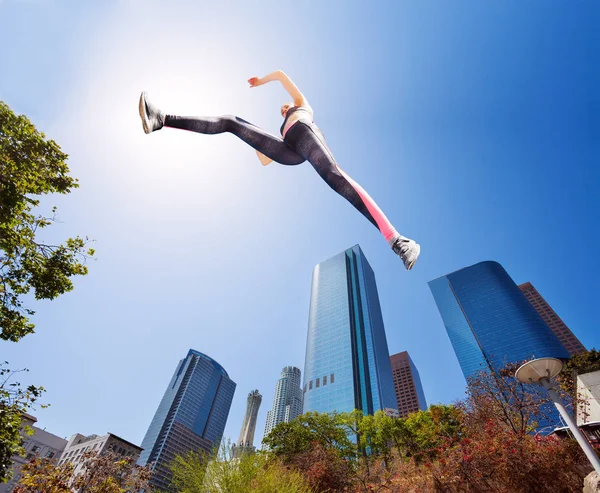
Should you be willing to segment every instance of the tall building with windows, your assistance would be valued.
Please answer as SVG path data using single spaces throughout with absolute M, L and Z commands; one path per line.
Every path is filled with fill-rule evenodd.
M 397 406 L 387 342 L 374 273 L 361 248 L 357 245 L 318 264 L 313 270 L 303 388 L 304 398 L 303 412 L 313 411 L 324 412 L 362 410 L 364 414 L 372 414 L 378 410 L 395 410 Z
M 568 351 L 536 311 L 519 288 L 500 264 L 492 261 L 485 261 L 430 281 L 429 285 L 464 375 L 466 379 L 478 371 L 488 369 L 498 369 L 508 362 L 517 362 L 532 358 L 545 357 L 569 358 Z
M 407 351 L 391 355 L 390 359 L 398 409 L 400 417 L 404 417 L 410 414 L 418 411 L 427 409 L 426 401 L 418 371 Z
M 572 356 L 587 351 L 583 345 L 552 308 L 529 281 L 518 286 L 530 303 Z
M 266 437 L 276 425 L 282 422 L 289 422 L 302 413 L 301 371 L 296 367 L 292 366 L 287 366 L 282 369 L 280 378 L 277 382 L 273 402 L 272 409 L 268 410 L 264 435 Z
M 169 463 L 178 455 L 182 455 L 190 451 L 211 453 L 220 443 L 228 416 L 236 385 L 221 365 L 203 353 L 190 349 L 186 357 L 179 362 L 142 443 L 143 451 L 138 462 L 140 465 L 152 464 L 152 486 L 163 491 L 172 491 Z

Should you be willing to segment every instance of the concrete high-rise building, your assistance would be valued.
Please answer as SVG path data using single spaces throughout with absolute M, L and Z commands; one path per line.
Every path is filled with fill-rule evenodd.
M 501 265 L 497 262 L 485 261 L 430 281 L 429 285 L 464 375 L 467 379 L 478 371 L 490 368 L 496 370 L 508 363 L 521 361 L 535 357 L 569 358 L 569 353 Z
M 241 432 L 234 450 L 235 450 L 235 455 L 246 452 L 253 452 L 254 448 L 253 444 L 258 412 L 260 406 L 262 401 L 262 396 L 258 390 L 254 390 L 248 394 L 246 411 L 243 422 Z
M 530 282 L 526 282 L 518 286 L 530 303 L 572 356 L 586 351 L 586 349 L 578 339 Z
M 169 465 L 176 455 L 183 455 L 190 451 L 212 453 L 220 444 L 228 416 L 236 385 L 221 365 L 203 353 L 190 349 L 186 357 L 179 362 L 142 443 L 143 451 L 138 462 L 140 465 L 152 464 L 152 473 L 151 483 L 155 488 L 165 491 L 172 491 L 170 483 L 172 476 Z
M 268 411 L 264 435 L 266 437 L 276 425 L 282 422 L 289 422 L 302 413 L 301 371 L 296 367 L 292 366 L 287 366 L 282 369 L 280 378 L 277 382 L 273 402 L 272 409 Z
M 0 483 L 0 493 L 6 493 L 11 492 L 20 478 L 21 466 L 36 456 L 56 462 L 63 452 L 68 441 L 33 425 L 38 421 L 34 416 L 24 413 L 22 421 L 23 427 L 29 426 L 32 430 L 34 434 L 28 435 L 22 430 L 23 446 L 25 452 L 25 456 L 16 455 L 12 457 L 12 477 L 7 483 Z
M 391 355 L 390 359 L 394 383 L 398 409 L 400 417 L 404 417 L 411 413 L 427 409 L 427 406 L 418 371 L 407 351 Z
M 360 247 L 356 245 L 318 264 L 313 271 L 304 375 L 304 412 L 347 412 L 357 409 L 366 414 L 372 414 L 378 410 L 396 410 L 397 406 L 387 342 L 374 273 Z

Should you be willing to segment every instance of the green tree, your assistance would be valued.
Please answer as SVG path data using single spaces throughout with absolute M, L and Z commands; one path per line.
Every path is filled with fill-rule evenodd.
M 432 405 L 426 410 L 410 414 L 406 419 L 395 420 L 392 438 L 397 449 L 403 456 L 412 457 L 418 461 L 427 458 L 431 459 L 440 455 L 446 447 L 453 445 L 463 435 L 463 411 L 454 405 Z
M 279 423 L 263 441 L 270 456 L 301 472 L 313 489 L 319 492 L 341 491 L 352 484 L 359 448 L 355 438 L 358 425 L 363 414 L 356 410 L 352 413 L 324 413 L 310 412 L 300 416 L 288 423 Z
M 371 455 L 376 456 L 380 456 L 385 459 L 389 458 L 393 444 L 393 440 L 397 419 L 391 417 L 382 411 L 378 411 L 373 415 L 369 415 L 363 416 L 355 411 L 357 426 L 357 434 L 359 437 L 360 443 L 363 450 L 368 450 Z
M 0 340 L 17 341 L 35 330 L 30 318 L 35 312 L 23 304 L 23 297 L 33 289 L 35 299 L 52 299 L 73 289 L 72 276 L 87 274 L 87 268 L 84 264 L 86 258 L 94 254 L 92 249 L 87 248 L 85 239 L 78 237 L 68 239 L 62 244 L 48 244 L 39 238 L 41 230 L 52 224 L 56 219 L 56 209 L 52 208 L 52 216 L 35 214 L 34 210 L 39 205 L 41 196 L 53 193 L 66 194 L 78 186 L 77 180 L 71 177 L 66 162 L 67 156 L 55 141 L 47 139 L 24 115 L 16 115 L 5 103 L 0 101 L 0 328 Z
M 355 419 L 344 413 L 324 413 L 310 412 L 300 416 L 288 423 L 283 422 L 278 424 L 267 437 L 263 438 L 263 444 L 267 447 L 271 454 L 281 459 L 286 463 L 290 463 L 295 455 L 308 451 L 317 443 L 326 448 L 335 450 L 340 457 L 351 459 L 356 457 L 357 449 L 356 444 L 348 437 L 354 431 L 351 427 Z
M 5 366 L 9 363 L 0 363 L 0 483 L 9 480 L 11 474 L 12 456 L 24 454 L 23 446 L 23 432 L 30 435 L 33 431 L 28 427 L 23 428 L 22 423 L 23 414 L 35 403 L 44 391 L 42 387 L 30 386 L 26 388 L 22 388 L 19 382 L 14 381 L 14 377 L 18 372 L 12 371 Z
M 284 466 L 280 461 L 270 459 L 265 453 L 245 454 L 237 458 L 232 458 L 231 449 L 229 443 L 223 443 L 217 454 L 207 454 L 190 452 L 183 456 L 177 456 L 170 466 L 173 475 L 172 484 L 178 493 L 312 493 L 307 482 L 300 473 Z

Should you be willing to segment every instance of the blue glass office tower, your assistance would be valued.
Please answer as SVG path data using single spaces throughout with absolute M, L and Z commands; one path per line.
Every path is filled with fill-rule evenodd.
M 498 369 L 508 362 L 516 362 L 535 357 L 569 358 L 569 353 L 553 332 L 546 324 L 502 266 L 498 262 L 485 261 L 430 281 L 429 285 L 442 318 L 465 378 L 469 377 L 479 370 Z
M 141 445 L 143 450 L 138 461 L 141 465 L 152 464 L 152 472 L 151 485 L 162 491 L 171 491 L 171 474 L 168 464 L 177 456 L 192 451 L 209 453 L 219 446 L 228 416 L 236 385 L 230 378 L 221 365 L 211 358 L 200 352 L 190 349 L 186 357 L 179 362 Z
M 303 412 L 347 412 L 358 409 L 367 415 L 386 408 L 397 409 L 396 399 L 387 343 L 374 274 L 360 247 L 357 245 L 317 265 L 313 272 L 303 386 L 304 398 Z

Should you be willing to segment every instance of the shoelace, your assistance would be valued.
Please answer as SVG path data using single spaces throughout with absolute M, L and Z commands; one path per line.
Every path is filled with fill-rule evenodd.
M 406 254 L 409 249 L 410 244 L 410 240 L 401 238 L 397 239 L 392 246 L 392 247 L 395 253 L 402 255 Z

